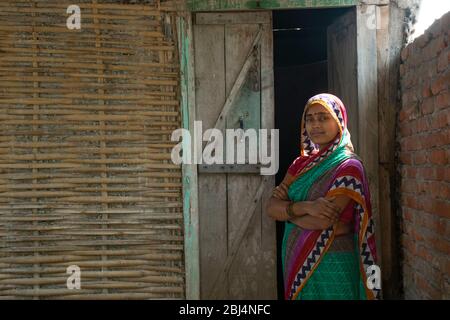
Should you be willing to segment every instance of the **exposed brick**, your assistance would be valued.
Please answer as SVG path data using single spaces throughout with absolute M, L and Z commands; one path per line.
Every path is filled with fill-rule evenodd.
M 415 153 L 414 154 L 414 163 L 415 165 L 419 165 L 427 163 L 428 160 L 427 153 L 423 151 L 419 151 Z
M 425 277 L 426 276 L 419 273 L 415 273 L 415 284 L 416 282 L 418 288 L 422 295 L 422 298 L 433 299 L 441 299 L 442 297 L 442 293 L 437 288 L 433 287 Z
M 435 107 L 435 101 L 434 97 L 432 97 L 424 99 L 421 105 L 421 108 L 422 114 L 429 114 L 433 112 Z
M 433 95 L 436 95 L 441 91 L 448 89 L 448 84 L 450 80 L 450 74 L 449 69 L 447 72 L 441 75 L 435 80 L 432 83 L 431 88 Z
M 401 233 L 403 281 L 404 292 L 407 299 L 435 299 L 450 298 L 449 276 L 450 272 L 450 239 L 450 99 L 449 95 L 450 73 L 450 50 L 448 46 L 450 18 L 449 12 L 430 27 L 422 36 L 402 50 L 402 63 L 400 69 L 400 77 L 402 106 L 398 114 L 397 141 L 400 145 L 399 155 L 399 170 L 401 177 L 399 184 L 400 202 L 402 216 Z
M 437 69 L 438 72 L 441 72 L 447 69 L 450 61 L 450 52 L 448 49 L 440 54 L 438 58 Z
M 430 33 L 426 32 L 415 39 L 414 44 L 420 48 L 424 48 L 429 42 L 431 40 L 432 36 Z
M 444 128 L 450 125 L 450 112 L 447 110 L 441 110 L 441 111 L 432 115 L 431 122 L 431 128 L 436 129 Z
M 400 159 L 401 163 L 410 165 L 413 164 L 412 155 L 411 153 L 407 152 L 402 152 L 400 155 Z
M 429 116 L 424 116 L 417 120 L 417 132 L 422 132 L 427 131 L 430 127 L 430 123 L 431 117 Z
M 431 213 L 450 219 L 450 202 L 445 200 L 437 199 L 433 200 L 432 211 Z M 450 250 L 448 252 L 450 255 Z
M 403 216 L 404 220 L 412 223 L 414 222 L 414 213 L 412 209 L 406 208 L 403 211 Z
M 441 165 L 445 165 L 448 163 L 447 154 L 445 150 L 440 149 L 438 150 L 433 150 L 431 153 L 430 157 L 430 161 L 432 164 Z
M 435 104 L 436 110 L 441 110 L 446 108 L 450 108 L 450 96 L 448 88 L 447 90 L 440 92 L 440 93 L 436 98 L 436 102 Z M 430 91 L 431 93 L 431 88 Z

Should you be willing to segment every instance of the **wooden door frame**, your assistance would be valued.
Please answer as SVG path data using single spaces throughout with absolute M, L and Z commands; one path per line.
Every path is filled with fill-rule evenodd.
M 265 1 L 244 1 L 240 3 L 223 1 L 217 2 L 205 0 L 187 0 L 187 8 L 178 14 L 177 21 L 178 42 L 180 66 L 180 105 L 183 127 L 193 133 L 193 125 L 196 118 L 195 103 L 195 81 L 193 31 L 193 14 L 198 11 L 216 12 L 221 11 L 252 11 L 260 9 L 270 11 L 281 9 L 302 9 L 355 7 L 359 5 L 389 5 L 389 0 L 316 0 L 314 5 L 310 2 L 289 0 Z M 183 197 L 184 235 L 186 290 L 186 299 L 200 299 L 200 269 L 199 234 L 198 185 L 197 181 L 198 175 L 196 164 L 188 165 L 183 164 L 182 169 Z M 377 190 L 372 190 L 375 200 L 375 208 L 389 209 L 380 219 L 379 227 L 388 228 L 391 235 L 396 223 L 392 217 L 393 208 L 379 205 L 378 198 L 386 200 L 390 193 L 389 189 L 379 190 L 377 182 Z M 379 248 L 382 265 L 389 274 L 394 273 L 392 269 L 397 262 L 392 248 L 397 240 L 390 237 L 388 241 L 381 239 L 381 244 Z M 370 170 L 378 176 L 378 166 L 382 166 L 379 162 L 378 146 L 380 137 L 375 142 L 372 136 L 369 141 L 359 140 L 362 144 L 367 143 L 371 145 L 375 144 L 376 153 L 371 155 L 375 158 L 377 170 Z M 369 110 L 364 119 L 359 116 L 359 126 L 362 126 L 364 121 L 371 120 L 374 114 L 378 113 L 378 102 L 376 110 Z M 387 32 L 385 29 L 378 30 L 374 45 L 376 50 L 380 50 L 377 38 L 383 37 Z M 376 91 L 374 100 L 378 101 L 378 93 Z M 382 282 L 387 285 L 396 286 L 386 281 Z M 389 53 L 381 53 L 383 59 Z M 378 72 L 373 77 L 379 78 Z M 380 144 L 380 150 L 384 147 Z
M 182 188 L 184 231 L 185 276 L 186 286 L 186 299 L 190 300 L 195 299 L 200 299 L 200 263 L 199 240 L 199 221 L 198 198 L 198 176 L 196 164 L 182 164 Z M 192 16 L 191 12 L 184 12 L 177 16 L 177 28 L 180 68 L 180 104 L 182 128 L 189 130 L 189 132 L 194 132 L 194 122 L 196 118 L 195 97 L 195 79 Z

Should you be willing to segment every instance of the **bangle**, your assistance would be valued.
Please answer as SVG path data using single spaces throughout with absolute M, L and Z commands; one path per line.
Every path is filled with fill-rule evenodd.
M 287 214 L 290 218 L 294 218 L 295 216 L 295 214 L 293 210 L 293 205 L 296 203 L 293 201 L 291 201 L 286 208 L 286 212 Z

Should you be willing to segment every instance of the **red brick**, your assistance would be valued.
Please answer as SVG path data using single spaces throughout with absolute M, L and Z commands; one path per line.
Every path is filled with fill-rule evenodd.
M 415 243 L 411 238 L 404 234 L 402 236 L 402 244 L 405 249 L 409 252 L 415 255 L 416 251 L 416 247 Z
M 439 167 L 435 168 L 437 176 L 440 177 L 439 181 L 450 182 L 450 168 L 449 166 L 445 166 L 443 167 Z
M 427 98 L 431 96 L 432 96 L 431 85 L 430 81 L 428 79 L 423 86 L 422 91 L 422 97 Z
M 445 150 L 439 149 L 441 150 L 435 150 L 431 151 L 430 158 L 430 163 L 440 165 L 445 165 L 448 163 L 447 154 Z
M 430 80 L 433 78 L 435 78 L 438 73 L 437 68 L 437 62 L 436 58 L 431 60 L 425 61 L 421 63 L 420 69 L 420 73 L 416 73 L 415 76 L 423 79 Z
M 421 140 L 421 144 L 423 149 L 442 146 L 445 145 L 449 144 L 450 137 L 447 135 L 449 135 L 448 130 L 444 130 L 442 129 L 439 131 L 425 134 L 420 138 Z
M 424 33 L 414 40 L 414 45 L 418 46 L 419 48 L 423 48 L 428 44 L 431 39 L 432 35 L 429 33 L 426 32 Z
M 407 167 L 406 170 L 406 178 L 416 178 L 417 176 L 417 168 L 411 167 Z
M 447 90 L 441 92 L 436 98 L 436 102 L 435 107 L 436 105 L 436 110 L 438 110 L 450 108 L 450 96 L 448 88 Z
M 399 113 L 399 121 L 401 122 L 405 122 L 407 119 L 408 121 L 410 110 L 406 109 L 402 109 Z
M 409 122 L 403 122 L 399 125 L 400 135 L 403 137 L 409 136 L 411 133 L 411 126 Z
M 403 139 L 402 148 L 403 149 L 406 151 L 412 151 L 419 150 L 422 148 L 421 145 L 421 141 L 415 136 L 409 136 Z
M 410 230 L 410 234 L 413 239 L 414 239 L 415 243 L 423 242 L 424 241 L 424 237 L 422 233 L 415 226 Z
M 422 58 L 422 62 L 435 60 L 437 53 L 433 45 L 430 44 L 423 48 L 420 54 Z
M 432 97 L 424 99 L 421 105 L 421 110 L 423 115 L 429 114 L 433 112 L 435 107 L 435 101 L 434 97 Z
M 446 230 L 447 232 L 447 223 L 448 219 L 439 219 L 439 221 L 433 226 L 432 230 L 436 232 L 437 234 L 441 236 L 446 237 L 447 235 Z
M 435 179 L 435 172 L 434 167 L 420 167 L 418 168 L 417 169 L 417 177 L 420 178 L 427 180 L 431 180 Z
M 448 88 L 448 84 L 450 80 L 450 72 L 446 71 L 448 72 L 446 72 L 438 77 L 437 79 L 432 82 L 431 88 L 433 95 L 437 95 L 439 92 L 444 90 Z
M 408 152 L 401 152 L 400 155 L 400 161 L 402 164 L 406 164 L 409 165 L 413 164 L 412 161 L 412 154 Z
M 441 34 L 435 39 L 433 45 L 435 46 L 435 50 L 438 52 L 442 52 L 444 50 L 448 47 L 448 40 L 446 35 L 445 34 Z
M 437 215 L 431 214 L 425 212 L 421 212 L 417 217 L 415 221 L 415 227 L 420 226 L 418 227 L 424 228 L 430 232 L 435 235 L 445 236 L 447 229 L 446 231 L 447 226 L 446 221 L 448 219 L 443 219 L 443 218 Z
M 439 112 L 432 115 L 431 122 L 431 128 L 436 129 L 444 128 L 450 125 L 450 112 L 447 110 L 443 110 Z
M 423 299 L 424 298 L 440 300 L 442 297 L 442 293 L 437 289 L 431 285 L 430 285 L 429 281 L 424 277 L 427 275 L 423 275 L 419 273 L 415 273 L 415 275 L 414 280 Z
M 450 241 L 446 240 L 441 237 L 435 237 L 434 241 L 432 243 L 432 248 L 443 253 L 447 255 L 450 255 Z
M 442 51 L 438 58 L 437 69 L 438 72 L 441 72 L 447 69 L 450 61 L 450 51 L 448 50 L 447 50 L 443 52 Z
M 418 82 L 417 71 L 415 70 L 409 70 L 403 80 L 403 84 L 406 89 L 409 89 L 414 87 Z
M 440 198 L 445 199 L 450 199 L 450 183 L 442 182 L 440 182 L 439 191 L 438 195 L 439 195 Z
M 427 153 L 423 151 L 419 151 L 415 153 L 414 154 L 414 163 L 415 165 L 419 165 L 427 163 Z
M 440 268 L 444 274 L 450 274 L 450 259 L 442 259 L 442 261 L 440 265 Z
M 439 131 L 439 135 L 438 139 L 440 139 L 440 143 L 442 143 L 442 145 L 449 145 L 450 143 L 450 126 L 448 126 L 448 127 Z
M 418 119 L 417 124 L 417 131 L 415 132 L 422 132 L 427 131 L 430 127 L 430 125 L 429 125 L 431 117 L 429 116 L 425 116 Z
M 446 199 L 450 199 L 450 191 L 449 184 L 441 181 L 429 181 L 425 187 L 425 190 L 427 190 L 434 196 L 438 198 Z M 439 179 L 440 176 L 438 174 L 437 168 L 435 168 L 437 178 Z
M 450 202 L 449 202 L 445 200 L 435 199 L 432 203 L 431 213 L 447 218 L 450 218 Z
M 410 208 L 420 210 L 422 209 L 422 204 L 418 201 L 417 197 L 409 194 L 403 194 L 403 196 L 402 200 L 405 205 Z
M 439 145 L 439 133 L 437 132 L 428 132 L 424 134 L 423 134 L 421 138 L 421 142 L 422 150 L 425 150 L 433 147 Z
M 413 179 L 406 179 L 408 180 L 404 180 L 401 185 L 401 191 L 404 192 L 413 193 L 413 194 L 417 193 L 418 188 L 417 186 L 417 182 Z
M 430 262 L 433 260 L 433 256 L 430 251 L 429 248 L 424 247 L 423 245 L 418 245 L 417 248 L 416 252 L 417 256 L 428 262 Z
M 410 108 L 415 105 L 418 100 L 417 94 L 416 90 L 412 89 L 411 90 L 407 90 L 407 91 L 403 93 L 402 100 L 403 109 L 404 108 Z
M 413 210 L 408 208 L 405 208 L 401 211 L 403 211 L 403 217 L 405 221 L 408 221 L 412 223 L 414 222 L 414 215 Z
M 423 194 L 427 194 L 429 193 L 430 185 L 430 181 L 419 180 L 417 187 L 418 192 Z

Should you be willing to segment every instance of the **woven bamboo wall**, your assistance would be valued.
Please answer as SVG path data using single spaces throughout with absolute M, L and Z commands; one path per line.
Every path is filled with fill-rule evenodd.
M 170 13 L 169 2 L 150 1 L 90 0 L 0 0 L 0 299 L 44 299 L 183 298 L 185 294 L 181 187 L 181 168 L 172 164 L 170 133 L 181 126 L 178 99 L 178 72 L 175 31 L 168 38 L 161 14 Z M 66 26 L 66 7 L 75 3 L 81 7 L 81 30 L 69 30 Z M 68 290 L 66 268 L 77 264 L 81 269 L 81 289 Z

